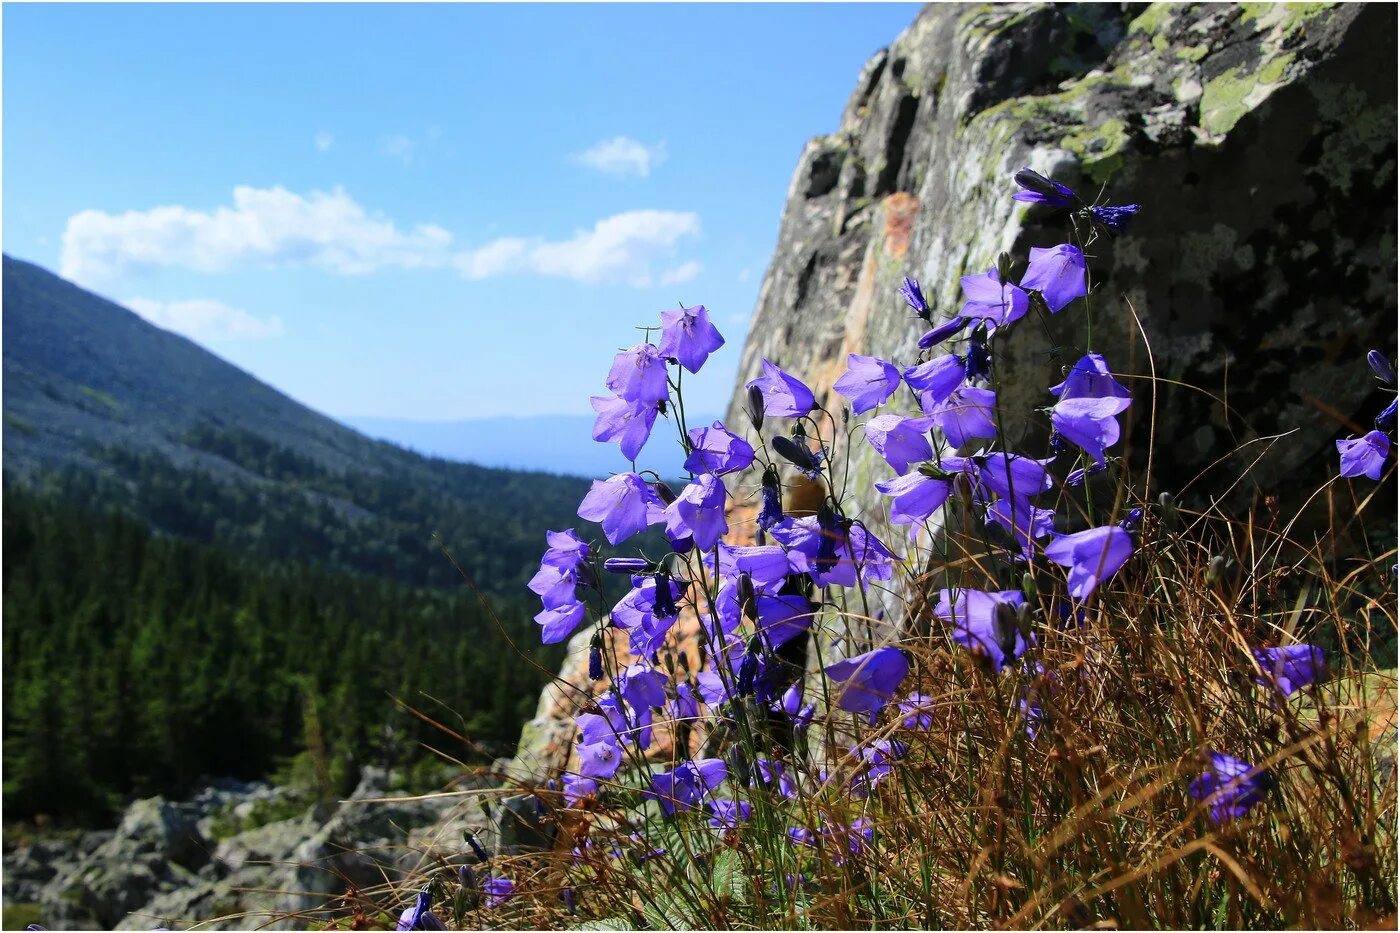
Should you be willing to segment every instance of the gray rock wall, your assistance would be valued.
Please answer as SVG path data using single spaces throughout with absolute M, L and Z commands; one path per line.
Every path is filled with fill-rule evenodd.
M 921 331 L 895 292 L 902 275 L 919 278 L 940 320 L 960 308 L 958 277 L 987 270 L 1002 249 L 1023 260 L 1029 248 L 1065 241 L 1065 221 L 1011 201 L 1013 171 L 1027 165 L 1092 197 L 1103 185 L 1115 203 L 1138 202 L 1144 210 L 1128 235 L 1094 244 L 1093 346 L 1119 371 L 1147 375 L 1147 351 L 1130 308 L 1140 317 L 1160 377 L 1213 392 L 1159 384 L 1152 488 L 1180 489 L 1205 466 L 1242 443 L 1293 431 L 1255 471 L 1264 487 L 1323 479 L 1336 462 L 1330 440 L 1348 429 L 1342 417 L 1364 426 L 1382 405 L 1362 360 L 1372 345 L 1395 351 L 1396 98 L 1395 9 L 1387 5 L 1268 4 L 1034 5 L 928 6 L 899 38 L 865 65 L 836 133 L 809 141 L 793 177 L 775 254 L 763 283 L 728 419 L 742 425 L 743 383 L 757 375 L 764 356 L 806 379 L 833 412 L 843 400 L 829 392 L 850 351 L 910 361 Z M 1030 437 L 1044 433 L 1045 387 L 1058 381 L 1047 335 L 1029 318 L 1001 346 L 1004 408 Z M 1053 342 L 1071 363 L 1085 348 L 1084 312 L 1073 309 L 1051 320 Z M 873 504 L 870 483 L 888 471 L 866 444 L 854 451 L 853 489 L 859 503 Z M 1151 390 L 1139 380 L 1136 394 L 1133 463 L 1142 468 Z M 1222 468 L 1235 474 L 1261 447 L 1256 444 Z

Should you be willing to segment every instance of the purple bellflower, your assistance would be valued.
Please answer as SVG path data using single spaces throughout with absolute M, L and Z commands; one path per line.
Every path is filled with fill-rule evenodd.
M 947 399 L 965 381 L 964 362 L 955 354 L 948 354 L 906 369 L 903 374 L 904 380 L 919 397 L 921 406 L 926 413 Z
M 849 659 L 842 660 L 825 668 L 825 674 L 833 682 L 840 685 L 836 695 L 836 705 L 847 712 L 867 714 L 872 722 L 883 707 L 890 703 L 911 668 L 909 656 L 898 648 L 886 646 Z
M 1396 384 L 1396 376 L 1394 368 L 1385 354 L 1379 350 L 1373 349 L 1368 352 L 1367 359 L 1368 364 L 1381 382 L 1390 387 Z
M 776 545 L 752 546 L 732 546 L 721 542 L 718 546 L 718 570 L 721 576 L 732 580 L 742 573 L 748 573 L 755 589 L 761 592 L 772 592 L 779 588 L 789 572 L 788 558 L 783 549 Z
M 576 537 L 572 528 L 561 532 L 547 531 L 548 548 L 542 558 L 540 568 L 526 586 L 537 594 L 546 608 L 556 608 L 577 603 L 576 592 L 581 566 L 589 554 L 588 545 Z
M 748 802 L 730 799 L 715 799 L 710 802 L 709 807 L 711 814 L 709 825 L 722 829 L 737 830 L 740 822 L 746 822 L 750 819 L 752 808 Z
M 547 607 L 534 616 L 534 621 L 542 627 L 541 640 L 543 644 L 555 644 L 565 640 L 584 622 L 586 615 L 586 606 L 580 601 L 575 600 L 552 607 Z
M 1053 534 L 1055 514 L 1053 510 L 1040 508 L 1019 497 L 999 499 L 986 509 L 985 520 L 989 526 L 994 524 L 1011 534 L 1021 550 L 1020 558 L 1028 560 L 1034 555 L 1030 542 Z
M 1241 817 L 1262 800 L 1264 795 L 1274 784 L 1272 776 L 1237 758 L 1220 752 L 1209 751 L 1207 769 L 1190 784 L 1189 791 L 1192 797 L 1207 804 L 1210 822 L 1219 825 Z
M 985 320 L 991 327 L 1004 327 L 1018 320 L 1026 314 L 1029 308 L 1029 298 L 1026 292 L 1015 284 L 1002 282 L 998 270 L 994 267 L 984 274 L 964 276 L 960 281 L 966 300 L 960 312 L 961 317 L 973 320 Z
M 832 385 L 835 391 L 850 401 L 853 413 L 860 414 L 875 408 L 889 399 L 900 386 L 900 371 L 889 362 L 873 357 L 849 354 L 847 371 Z
M 952 392 L 946 400 L 933 407 L 931 417 L 952 446 L 959 447 L 974 438 L 992 439 L 997 435 L 994 417 L 996 398 L 995 392 L 989 389 L 963 385 Z
M 1131 399 L 1108 396 L 1099 398 L 1087 397 L 1061 398 L 1051 410 L 1051 426 L 1060 436 L 1084 450 L 1097 463 L 1105 463 L 1105 450 L 1118 441 L 1121 429 L 1115 417 L 1131 406 Z
M 697 373 L 710 354 L 724 345 L 724 339 L 711 322 L 706 307 L 702 305 L 691 308 L 682 308 L 661 313 L 662 329 L 658 352 L 663 358 L 673 359 L 692 373 Z
M 578 773 L 581 777 L 597 779 L 608 779 L 617 773 L 623 762 L 621 741 L 617 731 L 608 717 L 592 713 L 580 713 L 576 717 L 580 740 L 576 749 L 580 762 Z
M 1257 682 L 1266 686 L 1272 685 L 1284 696 L 1288 696 L 1314 682 L 1326 669 L 1324 653 L 1320 648 L 1309 644 L 1299 644 L 1290 646 L 1256 649 L 1253 653 L 1262 673 L 1261 677 L 1256 678 Z
M 934 421 L 933 417 L 905 418 L 890 413 L 872 418 L 866 424 L 866 438 L 871 445 L 890 465 L 901 476 L 907 473 L 912 465 L 932 458 L 933 452 L 927 434 Z
M 687 485 L 680 495 L 664 510 L 667 536 L 673 540 L 688 536 L 693 539 L 696 546 L 707 551 L 715 546 L 728 530 L 725 514 L 725 487 L 722 480 L 713 474 L 705 473 Z
M 993 452 L 970 458 L 977 471 L 979 483 L 1004 498 L 1027 499 L 1051 489 L 1054 481 L 1046 469 L 1051 460 L 1038 460 L 1028 457 L 1000 452 Z
M 1379 480 L 1389 453 L 1390 445 L 1389 438 L 1381 430 L 1373 430 L 1362 437 L 1336 441 L 1336 445 L 1340 455 L 1341 466 L 1340 470 L 1341 476 L 1350 478 L 1364 476 L 1374 481 Z
M 658 404 L 654 402 L 631 402 L 616 396 L 592 396 L 591 403 L 596 415 L 592 436 L 593 440 L 600 442 L 617 442 L 624 457 L 630 461 L 634 461 L 649 438 L 658 413 Z
M 607 480 L 595 481 L 580 505 L 577 513 L 580 518 L 600 523 L 608 542 L 615 545 L 650 526 L 664 521 L 664 506 L 653 488 L 635 472 L 615 474 Z
M 890 579 L 893 573 L 892 565 L 893 555 L 880 541 L 861 526 L 823 528 L 817 515 L 798 518 L 786 518 L 772 529 L 772 537 L 785 547 L 792 572 L 809 574 L 818 586 L 855 586 L 857 574 L 866 581 Z
M 1053 208 L 1064 208 L 1072 206 L 1077 199 L 1075 192 L 1067 186 L 1051 180 L 1028 168 L 1024 168 L 1014 174 L 1015 183 L 1022 189 L 1012 195 L 1012 200 L 1029 203 L 1041 203 Z
M 1022 289 L 1039 291 L 1051 313 L 1057 313 L 1074 300 L 1087 295 L 1086 262 L 1083 253 L 1076 247 L 1070 244 L 1062 244 L 1049 248 L 1031 248 L 1029 265 L 1020 283 Z
M 657 800 L 666 814 L 670 815 L 679 810 L 688 810 L 700 804 L 708 794 L 724 782 L 728 775 L 728 768 L 723 760 L 711 758 L 684 762 L 671 771 L 660 772 L 653 776 L 650 787 L 642 793 L 644 797 Z
M 412 931 L 416 930 L 429 931 L 440 931 L 448 929 L 443 921 L 431 912 L 432 898 L 430 892 L 425 889 L 417 894 L 414 905 L 404 910 L 396 926 L 397 931 Z
M 758 389 L 762 394 L 765 415 L 773 417 L 799 417 L 806 414 L 816 407 L 815 398 L 811 390 L 803 383 L 766 359 L 762 363 L 763 375 L 747 383 L 748 387 Z
M 667 578 L 670 600 L 658 599 L 658 581 L 656 575 L 633 577 L 633 587 L 612 609 L 611 618 L 614 625 L 629 630 L 630 648 L 635 655 L 648 658 L 663 645 L 666 637 L 677 617 L 674 611 L 674 601 L 683 595 L 683 589 L 673 580 Z
M 626 668 L 618 675 L 617 682 L 618 691 L 629 706 L 636 710 L 659 707 L 666 705 L 665 687 L 669 679 L 663 674 L 640 663 L 634 663 Z
M 1050 388 L 1050 392 L 1060 398 L 1095 397 L 1112 397 L 1130 399 L 1132 394 L 1113 377 L 1103 356 L 1095 353 L 1090 353 L 1081 358 L 1070 370 L 1062 382 Z
M 1045 556 L 1052 561 L 1070 569 L 1068 580 L 1070 595 L 1077 600 L 1085 601 L 1100 582 L 1113 576 L 1134 553 L 1132 534 L 1117 525 L 1094 528 L 1068 535 L 1059 535 L 1045 547 Z
M 932 728 L 934 722 L 932 712 L 934 698 L 925 695 L 917 691 L 908 695 L 899 705 L 900 712 L 906 715 L 902 722 L 903 728 L 926 730 Z
M 1028 645 L 1018 628 L 1014 632 L 1004 631 L 998 621 L 998 605 L 1005 605 L 1014 609 L 1025 603 L 1025 596 L 1018 590 L 999 591 L 959 590 L 942 589 L 932 614 L 950 623 L 953 629 L 951 636 L 956 643 L 988 659 L 995 671 L 999 672 L 1023 653 Z
M 892 497 L 889 520 L 893 524 L 908 524 L 916 526 L 923 523 L 946 502 L 953 490 L 953 480 L 930 477 L 917 470 L 906 475 L 875 483 L 875 488 L 881 493 Z
M 585 799 L 594 796 L 599 790 L 598 780 L 567 772 L 563 775 L 563 791 L 565 804 L 570 807 L 575 807 Z
M 653 344 L 645 343 L 634 346 L 617 354 L 606 381 L 607 388 L 620 398 L 629 402 L 640 403 L 659 403 L 667 400 L 669 390 L 664 359 Z
M 692 448 L 683 468 L 692 473 L 712 473 L 719 475 L 741 472 L 751 466 L 755 458 L 754 449 L 749 443 L 726 429 L 722 422 L 716 420 L 711 427 L 691 428 L 687 433 Z
M 511 879 L 500 877 L 490 877 L 483 884 L 483 890 L 487 897 L 487 907 L 498 907 L 506 903 L 514 896 L 514 884 Z

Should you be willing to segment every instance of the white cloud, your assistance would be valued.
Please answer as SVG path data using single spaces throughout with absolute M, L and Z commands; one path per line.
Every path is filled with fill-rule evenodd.
M 252 340 L 280 336 L 283 332 L 283 324 L 279 317 L 258 318 L 246 311 L 211 299 L 200 299 L 166 302 L 140 297 L 127 299 L 126 306 L 148 321 L 160 327 L 183 335 L 200 342 L 232 340 Z
M 621 213 L 598 221 L 591 230 L 578 230 L 571 239 L 553 242 L 542 239 L 503 238 L 457 256 L 454 264 L 465 277 L 477 279 L 504 274 L 530 273 L 585 282 L 621 281 L 636 287 L 646 287 L 653 283 L 652 262 L 672 258 L 678 240 L 700 233 L 700 219 L 695 213 L 651 210 L 639 210 Z M 699 263 L 687 262 L 671 271 L 692 275 L 699 271 Z
M 693 279 L 702 271 L 702 265 L 698 261 L 690 260 L 667 270 L 660 276 L 660 285 L 666 285 L 683 283 Z
M 752 275 L 751 269 L 748 267 L 744 267 L 738 273 L 737 278 L 740 283 L 747 283 L 750 279 Z
M 393 134 L 380 137 L 378 144 L 379 154 L 385 157 L 398 160 L 407 165 L 411 163 L 415 147 L 414 141 L 408 137 L 400 134 Z
M 333 147 L 334 141 L 332 134 L 323 130 L 316 133 L 314 139 L 314 143 L 317 150 L 321 152 L 327 152 Z
M 393 220 L 365 210 L 341 188 L 302 195 L 280 188 L 260 189 L 242 186 L 234 189 L 232 203 L 207 211 L 172 205 L 115 214 L 90 209 L 71 216 L 63 234 L 60 270 L 65 277 L 98 289 L 141 270 L 170 267 L 213 273 L 256 267 L 314 267 L 345 275 L 367 274 L 385 268 L 455 268 L 467 279 L 481 279 L 512 274 L 548 276 L 588 283 L 619 282 L 645 288 L 660 279 L 665 285 L 686 281 L 700 272 L 700 263 L 677 254 L 680 241 L 700 234 L 700 217 L 692 212 L 637 210 L 611 215 L 563 240 L 517 235 L 496 238 L 477 248 L 463 249 L 449 231 L 430 223 L 403 230 Z
M 444 264 L 449 259 L 452 237 L 444 228 L 423 224 L 409 231 L 400 230 L 392 220 L 370 215 L 342 189 L 300 195 L 279 187 L 264 189 L 240 186 L 233 190 L 233 203 L 207 212 L 176 205 L 115 214 L 90 209 L 69 217 L 63 236 L 61 271 L 64 277 L 86 283 L 102 283 L 135 269 L 177 266 L 204 272 L 223 272 L 242 265 L 312 265 L 345 274 L 363 274 L 385 267 L 418 267 Z
M 620 177 L 634 176 L 645 177 L 649 175 L 652 168 L 660 165 L 666 158 L 664 142 L 651 147 L 625 136 L 618 136 L 611 139 L 600 141 L 590 148 L 571 157 L 573 161 L 605 174 Z

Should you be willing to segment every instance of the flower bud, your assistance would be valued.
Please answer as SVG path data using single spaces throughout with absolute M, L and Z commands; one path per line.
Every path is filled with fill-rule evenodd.
M 971 323 L 971 319 L 959 317 L 955 317 L 926 332 L 917 343 L 921 349 L 927 349 L 940 343 L 961 332 Z
M 473 832 L 467 829 L 464 833 L 464 839 L 471 848 L 479 861 L 484 863 L 490 861 L 490 855 L 479 842 Z
M 764 421 L 765 408 L 762 388 L 756 385 L 748 386 L 746 404 L 746 412 L 753 427 L 756 432 L 761 432 Z
M 1373 349 L 1367 353 L 1367 361 L 1380 380 L 1388 385 L 1394 385 L 1396 380 L 1394 368 L 1388 359 L 1381 351 Z
M 1015 651 L 1016 639 L 1018 632 L 1016 609 L 1008 603 L 998 602 L 994 614 L 993 627 L 998 646 L 1007 658 L 1013 657 Z
M 589 657 L 589 676 L 591 680 L 601 680 L 604 675 L 602 656 L 602 639 L 600 633 L 595 635 L 590 646 Z
M 786 437 L 779 435 L 772 438 L 771 444 L 775 452 L 796 466 L 804 473 L 811 474 L 819 471 L 819 466 L 812 454 L 805 446 L 801 445 Z
M 1008 252 L 1003 251 L 998 255 L 996 266 L 999 279 L 1003 285 L 1009 282 L 1011 277 L 1012 258 Z
M 604 561 L 604 568 L 608 573 L 631 575 L 645 572 L 651 564 L 644 558 L 610 558 Z
M 1173 495 L 1169 492 L 1162 492 L 1158 498 L 1158 504 L 1161 523 L 1163 528 L 1170 533 L 1177 528 L 1179 515 Z
M 658 480 L 653 485 L 659 497 L 665 505 L 669 505 L 676 500 L 676 495 L 667 482 Z
M 1032 604 L 1036 602 L 1038 593 L 1034 575 L 1028 572 L 1023 575 L 1021 582 L 1021 591 L 1027 603 Z
M 1395 430 L 1397 422 L 1397 400 L 1393 399 L 1388 405 L 1375 419 L 1375 425 L 1377 429 L 1386 432 L 1391 432 Z
M 672 590 L 670 575 L 665 571 L 660 571 L 655 574 L 656 583 L 653 615 L 658 618 L 675 618 L 678 614 L 678 610 Z

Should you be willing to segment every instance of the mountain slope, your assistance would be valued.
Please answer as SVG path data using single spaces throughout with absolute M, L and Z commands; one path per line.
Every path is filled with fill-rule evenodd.
M 560 476 L 484 468 L 425 457 L 364 436 L 301 405 L 180 336 L 160 330 L 133 313 L 30 264 L 4 257 L 4 466 L 7 479 L 62 488 L 61 495 L 93 505 L 117 504 L 163 531 L 282 559 L 295 559 L 437 587 L 460 582 L 433 542 L 435 532 L 456 551 L 483 589 L 515 596 L 541 551 L 544 528 L 579 524 L 573 513 L 588 482 Z

